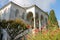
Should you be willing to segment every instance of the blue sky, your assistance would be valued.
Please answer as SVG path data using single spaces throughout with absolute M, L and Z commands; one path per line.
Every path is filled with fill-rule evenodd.
M 43 10 L 47 12 L 49 12 L 52 8 L 55 12 L 56 16 L 59 23 L 60 25 L 60 0 L 0 0 L 0 8 L 6 4 L 10 1 L 12 1 L 21 6 L 27 6 L 28 5 L 29 7 L 32 3 L 32 5 L 35 4 L 41 8 Z
M 57 19 L 60 20 L 60 0 L 57 0 L 55 4 L 50 6 L 52 7 L 50 8 L 54 9 Z
M 0 0 L 0 8 L 9 2 L 8 1 L 8 0 Z

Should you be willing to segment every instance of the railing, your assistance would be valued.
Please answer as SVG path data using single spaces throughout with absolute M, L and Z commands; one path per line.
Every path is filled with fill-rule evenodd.
M 29 33 L 30 29 L 28 29 L 24 31 L 16 36 L 14 39 L 15 40 Z
M 19 34 L 13 39 L 15 40 L 29 33 L 30 31 L 31 33 L 31 28 L 25 30 L 21 30 L 17 33 Z M 23 19 L 20 17 L 21 20 L 27 24 L 31 25 L 31 23 L 24 19 Z

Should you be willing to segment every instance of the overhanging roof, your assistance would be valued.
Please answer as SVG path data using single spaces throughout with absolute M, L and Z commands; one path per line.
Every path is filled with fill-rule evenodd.
M 0 9 L 1 10 L 7 6 L 12 3 L 13 4 L 18 6 L 19 7 L 23 8 L 24 9 L 28 9 L 32 7 L 38 7 L 41 11 L 47 15 L 48 15 L 47 12 L 45 12 L 36 5 L 34 5 L 27 7 L 22 7 L 15 3 L 11 1 L 9 2 L 1 8 Z

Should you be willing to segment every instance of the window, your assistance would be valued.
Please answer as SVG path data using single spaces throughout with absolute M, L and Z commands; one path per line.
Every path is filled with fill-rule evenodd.
M 6 9 L 3 14 L 3 19 L 5 19 L 6 15 Z
M 43 15 L 41 15 L 41 22 L 43 19 Z
M 17 17 L 19 13 L 19 10 L 17 8 L 15 12 L 15 17 Z
M 38 20 L 39 16 L 37 11 L 35 15 L 36 23 L 36 28 L 39 29 L 39 18 Z
M 25 13 L 22 14 L 22 19 L 24 19 L 24 17 Z
M 41 18 L 41 25 L 43 25 L 44 21 L 43 23 L 44 19 L 43 21 L 44 18 L 42 14 L 40 18 Z

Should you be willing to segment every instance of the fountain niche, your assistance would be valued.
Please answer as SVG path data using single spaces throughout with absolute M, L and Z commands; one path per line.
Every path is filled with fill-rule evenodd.
M 1 40 L 10 40 L 11 39 L 9 35 L 6 30 L 7 29 L 1 29 Z

